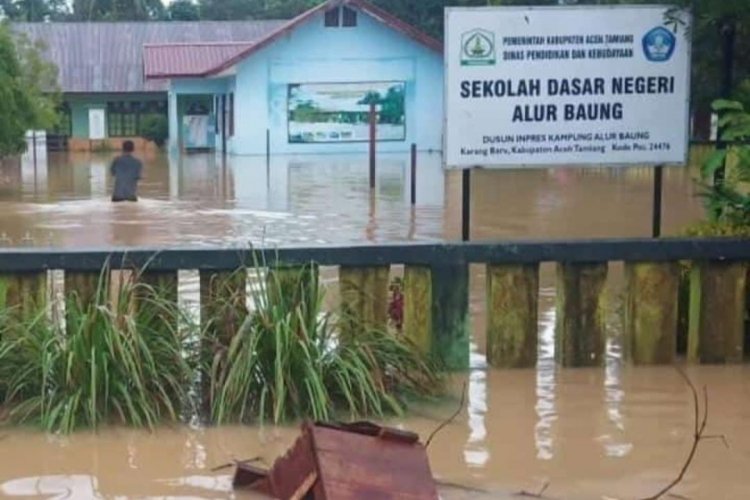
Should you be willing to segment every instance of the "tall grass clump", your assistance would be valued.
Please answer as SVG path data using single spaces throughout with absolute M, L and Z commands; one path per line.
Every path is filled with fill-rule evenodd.
M 435 365 L 402 335 L 360 324 L 353 318 L 337 317 L 323 310 L 324 294 L 317 281 L 317 268 L 310 266 L 301 269 L 273 269 L 262 279 L 251 286 L 249 312 L 235 333 L 228 337 L 225 331 L 208 325 L 204 333 L 204 375 L 210 381 L 207 402 L 210 419 L 213 423 L 260 421 L 268 420 L 277 423 L 296 418 L 327 420 L 342 414 L 352 417 L 400 414 L 408 398 L 434 395 L 440 390 L 441 380 Z M 226 303 L 238 302 L 230 297 Z
M 105 270 L 98 281 L 95 292 L 89 296 L 74 289 L 66 293 L 64 328 L 44 311 L 31 318 L 10 321 L 6 314 L 0 344 L 0 378 L 8 417 L 11 422 L 35 424 L 46 430 L 66 433 L 84 427 L 95 428 L 103 424 L 112 423 L 152 427 L 163 420 L 177 420 L 187 397 L 191 369 L 189 359 L 183 355 L 183 334 L 178 327 L 182 317 L 175 298 L 176 292 L 135 280 L 125 279 L 110 296 L 109 272 Z

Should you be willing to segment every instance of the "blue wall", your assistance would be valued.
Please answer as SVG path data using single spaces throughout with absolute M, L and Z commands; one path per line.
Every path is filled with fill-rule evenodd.
M 291 83 L 340 83 L 378 81 L 406 81 L 406 141 L 378 143 L 379 152 L 406 152 L 413 141 L 422 150 L 442 150 L 443 106 L 443 72 L 442 55 L 418 43 L 359 11 L 357 27 L 324 28 L 323 14 L 316 16 L 284 37 L 249 57 L 238 65 L 236 77 L 228 79 L 227 86 L 235 92 L 235 135 L 229 142 L 230 151 L 236 154 L 266 154 L 266 130 L 270 129 L 272 153 L 292 154 L 362 152 L 367 150 L 367 143 L 289 144 L 287 129 L 287 86 Z

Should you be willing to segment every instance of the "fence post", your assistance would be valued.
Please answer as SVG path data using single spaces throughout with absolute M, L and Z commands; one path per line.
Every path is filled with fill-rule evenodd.
M 374 190 L 376 186 L 376 144 L 377 136 L 376 138 L 377 116 L 375 102 L 371 101 L 369 109 L 369 185 L 371 190 Z
M 339 271 L 339 280 L 341 303 L 343 318 L 343 324 L 348 333 L 356 333 L 357 329 L 366 328 L 386 329 L 387 325 L 388 291 L 390 266 L 356 267 L 340 266 Z
M 501 368 L 525 368 L 537 366 L 539 269 L 539 264 L 513 265 L 499 265 L 487 264 L 487 322 L 486 345 L 487 361 L 491 366 Z
M 734 262 L 695 262 L 691 271 L 688 346 L 688 358 L 691 363 L 730 363 L 741 362 L 743 358 L 745 306 L 747 269 L 745 264 Z
M 247 315 L 246 298 L 246 270 L 242 268 L 234 272 L 200 272 L 200 322 L 202 331 L 209 333 L 223 345 L 228 345 L 232 338 L 236 333 Z
M 100 295 L 109 293 L 109 285 L 110 279 L 109 274 L 110 270 L 107 267 L 100 272 L 75 272 L 65 271 L 64 278 L 64 293 L 66 304 L 76 303 L 79 307 L 84 308 L 102 298 Z
M 414 142 L 411 145 L 410 178 L 411 176 L 410 191 L 410 201 L 413 207 L 416 203 L 416 185 L 417 177 L 416 173 L 417 165 L 417 146 Z
M 468 368 L 470 355 L 468 306 L 469 302 L 469 266 L 465 263 L 435 265 L 431 268 L 432 280 L 432 301 L 433 353 L 444 363 L 446 368 L 452 370 L 463 370 Z
M 11 310 L 15 317 L 22 319 L 29 319 L 45 311 L 48 303 L 47 290 L 48 290 L 47 271 L 13 274 L 0 274 L 0 310 Z
M 679 264 L 675 262 L 658 263 L 654 262 L 626 262 L 625 267 L 626 282 L 625 337 L 626 354 L 634 364 L 670 364 L 674 362 L 677 349 L 678 302 L 679 284 Z
M 603 307 L 603 298 L 609 264 L 605 263 L 558 263 L 557 276 L 556 358 L 559 364 L 566 367 L 598 366 L 603 364 L 605 355 L 605 337 L 606 331 Z
M 430 267 L 406 265 L 404 275 L 404 332 L 420 349 L 424 353 L 430 353 L 433 347 L 432 310 L 432 279 Z

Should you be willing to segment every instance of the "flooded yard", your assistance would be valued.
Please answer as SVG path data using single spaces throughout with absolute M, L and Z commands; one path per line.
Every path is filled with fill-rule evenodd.
M 267 166 L 264 158 L 219 158 L 203 155 L 147 158 L 138 204 L 111 204 L 108 156 L 51 156 L 34 165 L 27 157 L 21 165 L 5 164 L 0 173 L 0 245 L 70 248 L 124 246 L 146 247 L 349 244 L 391 241 L 433 241 L 457 239 L 460 233 L 461 174 L 442 171 L 440 156 L 423 154 L 419 159 L 416 208 L 409 205 L 409 157 L 385 154 L 379 158 L 376 195 L 369 196 L 366 156 L 278 157 Z M 640 498 L 656 492 L 677 474 L 692 443 L 693 413 L 690 391 L 672 367 L 633 368 L 622 362 L 619 314 L 623 269 L 612 264 L 608 291 L 611 335 L 605 369 L 556 369 L 554 362 L 554 267 L 543 264 L 540 278 L 539 361 L 536 370 L 497 371 L 487 368 L 484 357 L 484 275 L 482 267 L 473 267 L 471 304 L 473 333 L 471 371 L 454 377 L 455 398 L 437 406 L 419 406 L 408 417 L 388 422 L 427 435 L 454 410 L 464 380 L 468 389 L 464 412 L 437 436 L 428 451 L 433 471 L 439 480 L 481 490 L 471 492 L 446 486 L 442 491 L 447 498 L 502 498 L 520 490 L 536 491 L 547 482 L 549 498 Z M 297 428 L 247 427 L 196 428 L 184 426 L 150 432 L 120 428 L 78 433 L 68 437 L 47 435 L 32 430 L 0 428 L 0 496 L 27 498 L 251 498 L 231 492 L 230 470 L 211 471 L 230 460 L 260 456 L 267 465 L 293 441 Z M 651 220 L 652 170 L 644 168 L 478 171 L 473 172 L 472 239 L 545 239 L 649 236 Z M 707 385 L 710 401 L 708 433 L 726 435 L 730 448 L 715 440 L 702 443 L 691 469 L 675 492 L 692 499 L 747 498 L 750 493 L 750 365 L 723 367 L 690 367 L 687 372 L 697 385 Z M 667 168 L 664 180 L 664 233 L 674 234 L 703 215 L 690 169 Z M 182 296 L 194 301 L 198 286 L 195 272 L 180 275 Z

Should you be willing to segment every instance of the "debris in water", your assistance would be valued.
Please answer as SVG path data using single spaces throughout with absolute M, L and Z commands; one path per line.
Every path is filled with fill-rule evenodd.
M 282 500 L 307 498 L 315 500 L 329 500 L 371 498 L 409 498 L 413 500 L 437 500 L 438 496 L 434 480 L 431 473 L 425 447 L 420 443 L 418 434 L 391 428 L 384 427 L 368 422 L 358 422 L 350 424 L 315 423 L 305 422 L 302 426 L 302 434 L 287 453 L 275 461 L 271 470 L 265 470 L 248 463 L 238 462 L 233 482 L 233 488 L 247 488 Z

